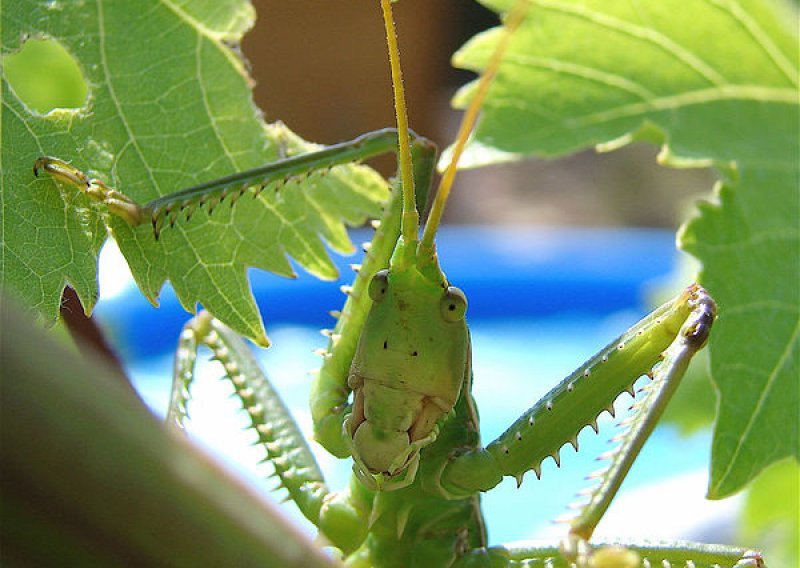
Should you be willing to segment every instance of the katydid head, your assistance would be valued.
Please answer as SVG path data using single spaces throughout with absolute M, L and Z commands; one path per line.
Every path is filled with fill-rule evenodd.
M 373 304 L 364 326 L 348 378 L 348 385 L 354 392 L 353 410 L 345 424 L 358 476 L 370 487 L 386 489 L 401 487 L 413 481 L 421 450 L 437 439 L 439 422 L 451 412 L 461 393 L 467 363 L 469 338 L 465 320 L 466 298 L 462 292 L 449 284 L 437 267 L 438 277 L 431 278 L 428 263 L 421 268 L 414 262 L 406 262 L 416 254 L 408 251 L 401 239 L 394 254 L 391 267 L 375 274 L 370 283 L 369 292 Z
M 354 394 L 352 411 L 345 423 L 345 435 L 351 447 L 356 475 L 372 489 L 398 488 L 413 482 L 421 450 L 437 439 L 439 423 L 451 413 L 461 393 L 469 363 L 469 336 L 465 320 L 466 299 L 461 291 L 451 286 L 439 266 L 434 241 L 458 162 L 499 59 L 495 59 L 484 76 L 461 126 L 451 162 L 442 178 L 421 239 L 419 234 L 419 215 L 416 208 L 412 159 L 396 36 L 389 0 L 381 0 L 388 44 L 396 111 L 399 147 L 398 155 L 403 193 L 401 235 L 388 269 L 374 274 L 369 291 L 373 303 L 363 328 L 349 374 L 348 385 Z

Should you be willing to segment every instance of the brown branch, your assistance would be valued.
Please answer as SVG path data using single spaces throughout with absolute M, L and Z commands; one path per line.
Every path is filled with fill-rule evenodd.
M 107 341 L 105 335 L 94 317 L 86 315 L 82 305 L 74 289 L 68 286 L 63 291 L 60 309 L 60 314 L 79 350 L 84 356 L 99 356 L 103 358 L 117 377 L 135 392 L 131 382 L 117 354 Z

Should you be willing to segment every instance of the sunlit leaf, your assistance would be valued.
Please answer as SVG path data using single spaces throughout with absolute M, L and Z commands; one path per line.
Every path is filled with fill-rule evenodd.
M 681 232 L 679 245 L 702 260 L 701 281 L 718 301 L 721 314 L 711 341 L 712 373 L 721 395 L 713 445 L 710 496 L 722 497 L 738 490 L 767 465 L 785 456 L 800 457 L 798 388 L 800 339 L 800 263 L 800 197 L 798 193 L 799 117 L 798 64 L 797 15 L 790 6 L 761 0 L 667 1 L 636 3 L 599 0 L 534 0 L 525 23 L 516 33 L 489 96 L 473 149 L 461 164 L 468 165 L 516 159 L 530 154 L 555 156 L 600 144 L 609 149 L 638 139 L 662 144 L 661 162 L 677 167 L 713 165 L 726 176 L 715 197 Z M 500 32 L 497 28 L 473 38 L 455 57 L 456 65 L 477 70 L 485 64 Z M 468 85 L 455 99 L 462 107 L 474 87 Z M 510 0 L 485 1 L 491 8 L 506 10 Z
M 106 236 L 105 219 L 118 242 L 143 293 L 154 302 L 167 278 L 171 281 L 183 306 L 192 311 L 198 302 L 236 330 L 264 343 L 264 330 L 247 282 L 246 267 L 253 266 L 289 276 L 293 274 L 289 256 L 307 271 L 326 279 L 336 275 L 322 239 L 340 253 L 352 250 L 343 224 L 360 224 L 369 215 L 377 215 L 387 193 L 384 180 L 366 168 L 338 168 L 329 175 L 288 184 L 283 192 L 266 191 L 245 206 L 219 206 L 207 222 L 205 211 L 163 232 L 158 242 L 146 225 L 133 229 L 117 218 L 107 219 L 102 210 L 71 187 L 60 186 L 50 179 L 35 179 L 31 169 L 40 155 L 57 155 L 142 203 L 184 188 L 268 162 L 307 147 L 282 126 L 267 127 L 252 100 L 251 82 L 236 46 L 255 18 L 251 4 L 242 0 L 168 2 L 159 0 L 68 3 L 30 0 L 2 4 L 2 52 L 4 60 L 18 51 L 27 37 L 55 40 L 75 59 L 89 90 L 86 107 L 40 115 L 21 100 L 4 74 L 2 89 L 2 152 L 0 272 L 2 285 L 53 320 L 66 282 L 74 287 L 88 310 L 97 302 L 96 255 Z

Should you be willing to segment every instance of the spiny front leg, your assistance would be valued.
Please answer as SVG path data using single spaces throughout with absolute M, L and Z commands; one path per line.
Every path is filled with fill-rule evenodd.
M 369 283 L 376 272 L 387 266 L 399 235 L 402 189 L 395 184 L 381 220 L 374 223 L 375 233 L 371 242 L 364 245 L 364 258 L 360 266 L 354 266 L 356 276 L 352 285 L 341 288 L 348 298 L 341 310 L 332 313 L 337 320 L 335 327 L 331 330 L 323 330 L 323 334 L 329 337 L 327 347 L 318 352 L 323 358 L 322 367 L 315 372 L 310 398 L 310 403 L 315 439 L 336 457 L 345 458 L 350 456 L 350 449 L 343 431 L 343 421 L 351 406 L 349 401 L 351 390 L 347 383 L 348 374 L 356 349 L 359 337 L 371 305 L 368 289 Z

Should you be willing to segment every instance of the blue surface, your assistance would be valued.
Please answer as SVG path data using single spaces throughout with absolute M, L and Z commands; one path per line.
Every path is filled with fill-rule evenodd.
M 642 297 L 648 286 L 666 279 L 672 272 L 676 255 L 672 232 L 645 230 L 562 230 L 446 228 L 438 235 L 439 254 L 450 280 L 464 290 L 469 299 L 468 317 L 473 341 L 474 394 L 481 410 L 481 429 L 484 440 L 492 440 L 552 386 L 651 308 Z M 295 281 L 251 270 L 253 290 L 274 344 L 270 350 L 258 350 L 257 356 L 303 430 L 310 435 L 308 404 L 310 382 L 307 371 L 320 365 L 312 350 L 327 341 L 316 331 L 333 323 L 327 312 L 340 307 L 344 299 L 338 286 L 353 279 L 348 264 L 359 260 L 354 257 L 336 260 L 343 277 L 339 282 L 321 282 L 302 272 Z M 600 437 L 586 429 L 578 436 L 583 451 L 578 456 L 568 445 L 562 452 L 562 467 L 556 476 L 553 460 L 545 460 L 540 482 L 530 473 L 519 490 L 510 478 L 482 498 L 492 543 L 564 533 L 549 522 L 564 512 L 576 491 L 587 486 L 582 478 L 598 467 L 593 458 L 608 449 L 607 440 L 614 432 L 613 421 L 602 415 Z M 180 330 L 189 316 L 180 307 L 171 289 L 165 288 L 158 311 L 147 303 L 136 290 L 99 303 L 97 313 L 122 347 L 133 383 L 156 413 L 163 414 L 169 398 L 172 355 Z M 268 492 L 269 467 L 259 463 L 263 456 L 243 428 L 246 420 L 216 367 L 201 358 L 190 408 L 190 432 L 250 482 L 255 490 Z M 677 474 L 704 469 L 709 442 L 707 436 L 679 440 L 673 432 L 658 430 L 628 476 L 622 491 L 630 491 Z M 332 489 L 342 488 L 350 474 L 350 460 L 336 460 L 314 445 L 318 460 Z M 660 524 L 672 517 L 679 527 L 686 524 L 684 504 L 677 503 L 675 512 L 662 511 L 657 517 Z M 617 406 L 620 420 L 630 400 L 625 394 Z M 368 239 L 371 233 L 355 232 L 354 243 Z M 648 536 L 691 538 L 681 532 Z M 641 519 L 641 525 L 651 525 L 655 519 Z M 305 523 L 295 511 L 297 522 Z
M 464 290 L 469 300 L 468 319 L 551 316 L 558 314 L 598 315 L 630 308 L 641 308 L 641 285 L 670 275 L 675 260 L 674 233 L 667 231 L 626 229 L 622 230 L 578 230 L 510 228 L 441 228 L 438 239 L 439 256 L 451 282 Z M 279 323 L 306 323 L 320 327 L 330 327 L 329 311 L 340 307 L 344 301 L 338 287 L 353 280 L 348 264 L 359 262 L 360 255 L 352 257 L 333 257 L 342 277 L 335 283 L 320 281 L 297 268 L 298 279 L 290 280 L 257 270 L 250 270 L 253 291 L 267 327 Z M 172 349 L 181 328 L 189 317 L 179 304 L 173 290 L 167 285 L 159 298 L 160 309 L 156 310 L 135 290 L 99 304 L 96 313 L 104 321 L 129 358 L 154 356 Z M 353 243 L 369 240 L 371 232 L 354 231 Z

